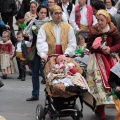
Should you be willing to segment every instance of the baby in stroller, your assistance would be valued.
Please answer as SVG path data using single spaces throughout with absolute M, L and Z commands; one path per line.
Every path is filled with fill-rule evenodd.
M 53 64 L 52 67 L 51 71 L 48 73 L 47 77 L 50 85 L 54 85 L 60 83 L 64 85 L 66 90 L 66 91 L 75 92 L 75 93 L 77 92 L 84 93 L 82 92 L 87 92 L 89 88 L 88 87 L 86 82 L 80 73 L 77 73 L 75 66 L 75 64 L 71 62 L 67 62 L 67 57 L 64 55 L 59 55 L 56 59 L 56 64 Z
M 83 71 L 82 70 L 80 67 L 72 58 L 66 57 L 63 55 L 59 55 L 58 57 L 54 56 L 49 59 L 45 66 L 44 71 L 46 79 L 45 95 L 46 95 L 45 105 L 44 107 L 40 104 L 39 103 L 36 109 L 36 116 L 38 120 L 40 120 L 45 119 L 45 118 L 47 114 L 54 120 L 59 120 L 60 117 L 65 117 L 70 116 L 74 119 L 72 120 L 81 120 L 82 114 L 82 105 L 80 108 L 76 103 L 76 99 L 79 98 L 80 100 L 81 106 L 83 102 L 85 103 L 94 110 L 95 106 L 95 100 L 93 96 L 91 94 L 89 90 L 89 88 L 86 81 L 82 75 L 81 75 Z

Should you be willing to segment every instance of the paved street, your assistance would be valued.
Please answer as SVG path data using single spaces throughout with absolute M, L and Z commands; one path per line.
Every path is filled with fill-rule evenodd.
M 26 98 L 31 96 L 32 85 L 31 82 L 31 76 L 29 75 L 27 75 L 27 77 L 26 81 L 21 81 L 15 78 L 19 77 L 18 76 L 18 73 L 12 75 L 8 75 L 8 79 L 2 81 L 5 83 L 4 87 L 0 88 L 0 114 L 6 118 L 8 120 L 35 120 L 35 112 L 37 104 L 41 104 L 44 105 L 45 96 L 44 93 L 44 85 L 41 85 L 40 94 L 40 99 L 39 101 L 29 102 L 26 101 Z M 82 120 L 99 120 L 99 117 L 95 115 L 94 114 L 91 109 L 84 105 L 84 111 L 83 113 L 84 115 Z M 114 120 L 115 112 L 115 110 L 110 108 L 106 108 L 107 120 Z M 61 118 L 61 120 L 72 120 L 72 118 Z M 46 120 L 50 120 L 50 118 L 48 116 Z

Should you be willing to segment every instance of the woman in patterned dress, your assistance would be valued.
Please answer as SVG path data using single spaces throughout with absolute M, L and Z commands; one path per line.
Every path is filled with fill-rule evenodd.
M 88 36 L 88 39 L 87 46 L 90 51 L 90 53 L 87 70 L 87 74 L 88 84 L 93 95 L 96 99 L 97 103 L 96 111 L 97 110 L 100 116 L 100 120 L 105 120 L 106 117 L 105 112 L 105 107 L 103 107 L 107 104 L 114 104 L 112 97 L 108 97 L 107 94 L 110 90 L 110 88 L 108 84 L 108 80 L 110 72 L 110 68 L 117 62 L 117 58 L 115 53 L 119 50 L 120 46 L 120 38 L 119 33 L 117 29 L 111 21 L 110 17 L 107 11 L 105 10 L 99 10 L 97 13 L 97 17 L 98 23 L 92 27 Z M 102 44 L 102 43 L 106 43 L 103 47 L 99 47 L 96 49 L 93 48 L 92 45 L 94 41 L 97 37 L 101 37 L 102 41 L 101 46 Z

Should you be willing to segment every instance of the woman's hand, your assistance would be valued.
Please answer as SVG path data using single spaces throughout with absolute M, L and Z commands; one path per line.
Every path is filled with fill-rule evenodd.
M 110 47 L 109 46 L 105 46 L 103 47 L 102 48 L 102 52 L 105 54 L 110 54 Z
M 7 29 L 10 29 L 10 26 L 6 24 L 7 25 L 5 25 Z
M 115 89 L 115 92 L 119 92 L 120 91 L 120 87 L 118 85 Z

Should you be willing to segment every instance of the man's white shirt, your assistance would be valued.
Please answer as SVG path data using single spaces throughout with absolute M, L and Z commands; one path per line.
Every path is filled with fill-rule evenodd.
M 37 52 L 40 57 L 44 57 L 43 56 L 48 54 L 49 49 L 48 48 L 48 44 L 46 40 L 46 35 L 45 30 L 41 27 L 38 33 L 36 47 L 37 47 L 37 51 L 39 52 Z M 70 29 L 68 33 L 68 41 L 67 39 L 68 43 L 68 44 L 64 54 L 69 54 L 67 55 L 73 56 L 75 52 L 76 48 L 76 38 L 74 34 L 74 31 L 72 27 L 70 27 Z M 61 44 L 60 40 L 61 42 L 60 37 L 61 32 L 61 28 L 58 24 L 57 26 L 55 23 L 53 27 L 56 39 L 56 45 L 60 45 Z
M 112 6 L 110 9 L 106 8 L 106 9 L 113 17 L 117 12 L 117 8 L 116 8 Z

